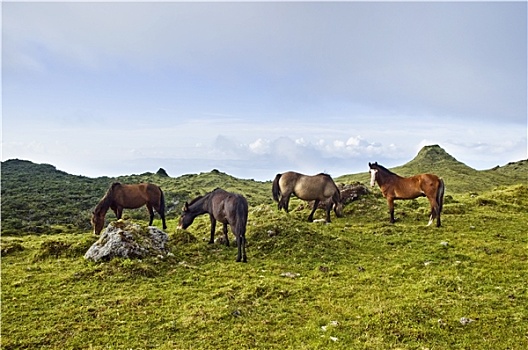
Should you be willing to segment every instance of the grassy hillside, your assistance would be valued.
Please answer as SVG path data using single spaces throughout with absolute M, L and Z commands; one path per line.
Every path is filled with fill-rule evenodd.
M 366 196 L 346 207 L 345 216 L 328 225 L 306 222 L 307 210 L 280 213 L 272 206 L 264 204 L 251 207 L 248 228 L 248 264 L 235 263 L 236 248 L 206 244 L 209 228 L 208 217 L 201 217 L 186 231 L 176 231 L 176 221 L 169 221 L 169 248 L 173 256 L 133 260 L 117 259 L 107 263 L 90 263 L 81 257 L 96 238 L 88 234 L 2 236 L 2 349 L 245 349 L 319 349 L 525 349 L 528 345 L 527 287 L 524 272 L 528 261 L 526 228 L 528 187 L 517 185 L 483 193 L 479 196 L 455 195 L 446 202 L 442 228 L 426 228 L 427 210 L 422 201 L 401 202 L 397 207 L 398 224 L 389 225 L 384 200 L 376 196 Z
M 152 182 L 158 184 L 163 190 L 166 198 L 167 218 L 174 219 L 178 216 L 185 201 L 218 187 L 244 194 L 251 205 L 271 202 L 270 183 L 238 179 L 216 170 L 206 173 L 187 175 L 175 178 L 149 173 L 111 178 L 107 177 L 93 178 L 74 176 L 58 170 L 54 166 L 46 164 L 37 164 L 22 160 L 10 160 L 2 163 L 1 193 L 2 197 L 2 233 L 14 235 L 89 231 L 91 214 L 94 207 L 104 195 L 111 184 L 116 181 L 127 183 Z M 125 210 L 125 215 L 135 219 L 148 221 L 148 214 L 145 208 L 133 210 Z M 108 219 L 115 218 L 110 210 Z
M 424 199 L 397 202 L 396 208 L 397 224 L 390 225 L 385 200 L 375 191 L 346 206 L 343 218 L 333 218 L 332 224 L 307 223 L 309 208 L 295 209 L 301 201 L 292 199 L 290 214 L 279 212 L 271 200 L 270 183 L 236 179 L 218 171 L 172 178 L 155 174 L 93 179 L 68 175 L 50 166 L 15 160 L 2 163 L 2 233 L 1 242 L 2 302 L 2 349 L 310 349 L 528 349 L 528 289 L 524 272 L 528 259 L 526 227 L 528 220 L 528 187 L 517 174 L 525 171 L 526 163 L 522 162 L 475 174 L 483 178 L 501 178 L 501 184 L 488 180 L 493 189 L 476 190 L 460 180 L 460 192 L 447 192 L 441 228 L 425 227 L 429 209 Z M 89 234 L 86 225 L 90 211 L 112 181 L 128 182 L 153 181 L 164 189 L 170 210 L 167 230 L 171 255 L 140 260 L 117 259 L 104 263 L 87 262 L 82 256 L 97 238 Z M 248 264 L 235 263 L 236 248 L 207 243 L 210 228 L 207 216 L 201 216 L 186 230 L 176 230 L 179 208 L 183 201 L 218 187 L 246 194 L 250 202 L 247 238 Z M 448 183 L 457 184 L 451 177 L 465 168 L 439 151 L 440 158 L 431 163 L 429 149 L 421 160 L 417 158 L 401 167 L 411 172 L 436 164 Z M 130 221 L 147 221 L 146 210 L 127 211 Z M 79 223 L 67 222 L 77 212 Z M 325 215 L 319 209 L 316 219 Z M 158 218 L 153 224 L 161 226 Z

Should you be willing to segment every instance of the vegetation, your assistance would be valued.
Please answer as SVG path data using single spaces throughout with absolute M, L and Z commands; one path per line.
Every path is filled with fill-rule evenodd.
M 525 272 L 528 259 L 528 237 L 526 233 L 528 189 L 525 179 L 526 161 L 487 171 L 468 173 L 469 180 L 455 179 L 458 162 L 441 155 L 433 162 L 444 166 L 432 169 L 446 178 L 447 189 L 442 228 L 427 227 L 428 206 L 423 199 L 396 202 L 397 224 L 389 225 L 386 203 L 377 190 L 345 206 L 345 217 L 328 224 L 305 222 L 309 210 L 299 199 L 292 199 L 290 208 L 303 207 L 289 213 L 279 212 L 271 200 L 270 183 L 236 179 L 218 171 L 174 178 L 152 174 L 135 175 L 116 179 L 76 177 L 59 172 L 51 166 L 19 161 L 2 162 L 2 349 L 88 349 L 221 349 L 242 348 L 321 349 L 524 349 L 528 347 L 528 297 Z M 106 263 L 95 263 L 84 260 L 83 255 L 97 238 L 62 214 L 55 206 L 85 211 L 87 217 L 110 183 L 117 180 L 124 182 L 153 181 L 163 188 L 172 208 L 168 225 L 170 255 L 139 260 L 115 259 Z M 218 244 L 208 245 L 209 219 L 203 215 L 186 231 L 176 230 L 179 207 L 185 200 L 219 186 L 245 194 L 250 202 L 248 233 L 248 264 L 235 263 L 236 248 Z M 412 171 L 428 172 L 429 157 L 407 163 Z M 144 223 L 148 218 L 144 210 L 128 214 L 130 219 Z M 26 230 L 38 226 L 44 226 L 43 233 Z M 360 182 L 368 181 L 366 174 L 359 174 Z M 345 183 L 356 175 L 338 179 Z

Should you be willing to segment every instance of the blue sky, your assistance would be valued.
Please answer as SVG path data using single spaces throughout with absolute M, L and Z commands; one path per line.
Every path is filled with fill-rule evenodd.
M 165 169 L 171 176 L 208 171 L 214 168 L 244 179 L 271 180 L 276 173 L 293 170 L 310 174 L 326 172 L 334 176 L 366 171 L 370 160 L 394 167 L 412 159 L 423 145 L 438 144 L 454 157 L 479 170 L 527 158 L 527 2 L 386 2 L 380 3 L 358 2 L 232 2 L 84 3 L 66 2 L 38 3 L 2 2 L 2 160 L 16 158 L 51 164 L 72 174 L 90 176 L 116 176 Z

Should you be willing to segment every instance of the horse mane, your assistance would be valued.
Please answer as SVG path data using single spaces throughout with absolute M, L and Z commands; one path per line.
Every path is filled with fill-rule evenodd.
M 204 196 L 199 196 L 195 198 L 188 203 L 188 206 L 195 204 L 195 203 L 204 198 Z
M 389 174 L 398 176 L 400 175 L 396 174 L 383 166 L 377 163 L 374 164 L 381 170 Z
M 102 211 L 106 212 L 111 205 L 114 198 L 113 193 L 116 187 L 121 186 L 121 183 L 117 182 L 114 182 L 109 188 L 102 199 L 101 200 L 97 205 L 94 210 L 94 213 L 98 214 Z

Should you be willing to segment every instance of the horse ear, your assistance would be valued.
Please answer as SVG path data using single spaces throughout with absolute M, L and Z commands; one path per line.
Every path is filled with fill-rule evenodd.
M 368 165 L 369 163 L 369 167 L 372 167 L 372 165 L 369 161 Z
M 189 203 L 185 202 L 183 207 L 182 210 L 182 211 L 186 212 L 184 211 L 188 211 L 188 204 Z

